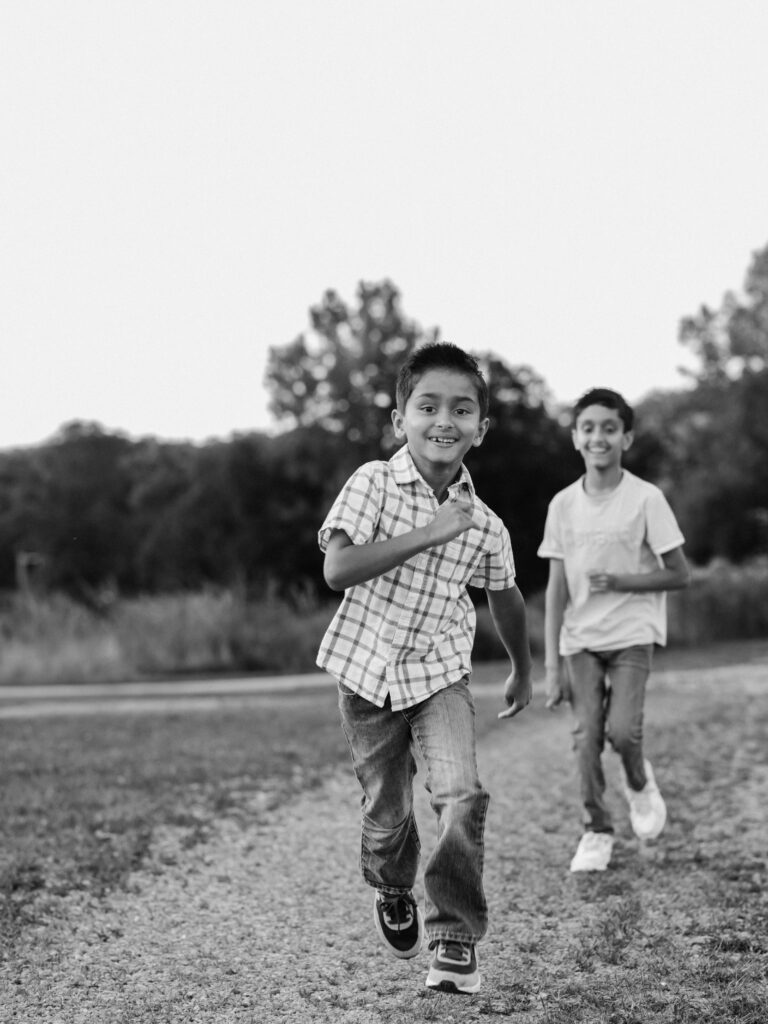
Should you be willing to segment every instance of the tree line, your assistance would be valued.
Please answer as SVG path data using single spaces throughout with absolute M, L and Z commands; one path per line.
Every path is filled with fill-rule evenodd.
M 323 515 L 349 473 L 365 460 L 388 457 L 394 449 L 390 418 L 396 370 L 412 347 L 439 337 L 437 329 L 424 330 L 403 313 L 397 288 L 389 281 L 360 284 L 352 306 L 330 289 L 309 312 L 310 328 L 291 343 L 270 349 L 266 377 L 278 434 L 255 432 L 203 444 L 166 442 L 153 438 L 133 439 L 84 421 L 67 424 L 45 445 L 0 451 L 0 588 L 37 586 L 63 590 L 97 605 L 111 594 L 157 593 L 215 585 L 288 593 L 308 589 L 324 594 L 316 532 Z M 768 247 L 754 254 L 742 291 L 726 293 L 718 310 L 705 307 L 680 322 L 680 339 L 697 358 L 686 388 L 652 393 L 637 406 L 636 440 L 627 460 L 628 468 L 658 483 L 668 495 L 683 527 L 691 560 L 703 565 L 717 556 L 737 563 L 768 552 Z M 472 451 L 467 463 L 481 495 L 504 519 L 512 535 L 521 586 L 529 593 L 543 585 L 545 567 L 536 556 L 547 505 L 553 494 L 580 474 L 581 464 L 571 444 L 567 412 L 553 401 L 545 382 L 530 366 L 510 366 L 492 353 L 476 353 L 489 382 L 492 427 L 482 446 Z

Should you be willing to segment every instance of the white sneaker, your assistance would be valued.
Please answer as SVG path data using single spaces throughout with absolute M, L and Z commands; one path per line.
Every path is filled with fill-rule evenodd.
M 642 840 L 648 840 L 655 839 L 663 830 L 667 815 L 665 803 L 656 783 L 650 762 L 646 759 L 644 764 L 647 781 L 645 787 L 640 791 L 631 790 L 624 775 L 624 790 L 629 803 L 630 821 L 635 835 Z
M 606 870 L 610 861 L 614 840 L 612 833 L 587 831 L 582 836 L 570 865 L 570 872 L 602 871 Z

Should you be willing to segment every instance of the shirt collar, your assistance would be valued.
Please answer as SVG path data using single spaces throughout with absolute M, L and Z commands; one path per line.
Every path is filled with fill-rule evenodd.
M 400 486 L 420 482 L 429 492 L 433 493 L 431 488 L 417 469 L 406 442 L 392 457 L 389 461 L 395 481 Z M 462 463 L 459 475 L 455 481 L 448 488 L 449 496 L 458 495 L 463 487 L 468 488 L 471 499 L 474 500 L 475 495 L 474 486 L 469 472 Z

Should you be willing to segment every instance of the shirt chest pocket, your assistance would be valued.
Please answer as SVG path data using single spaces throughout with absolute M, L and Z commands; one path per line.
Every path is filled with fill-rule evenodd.
M 434 574 L 440 582 L 463 586 L 467 584 L 473 575 L 483 554 L 466 536 L 461 535 L 444 545 L 432 549 L 428 549 L 429 561 L 426 566 L 426 571 Z
M 383 541 L 409 532 L 419 527 L 426 526 L 434 517 L 434 511 L 428 506 L 422 507 L 420 503 L 416 503 L 398 494 L 394 495 L 390 494 L 380 510 L 373 540 Z

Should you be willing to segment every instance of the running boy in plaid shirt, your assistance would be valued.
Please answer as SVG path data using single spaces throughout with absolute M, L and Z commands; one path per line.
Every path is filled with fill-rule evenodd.
M 462 459 L 471 447 L 480 445 L 489 426 L 487 386 L 475 360 L 456 346 L 437 342 L 415 350 L 401 369 L 397 381 L 397 407 L 392 416 L 396 437 L 407 441 L 388 462 L 368 462 L 354 473 L 337 498 L 319 532 L 326 581 L 332 589 L 345 591 L 343 601 L 322 642 L 317 663 L 337 679 L 342 722 L 363 796 L 361 868 L 365 881 L 374 888 L 374 922 L 391 954 L 410 959 L 420 950 L 425 924 L 412 892 L 419 861 L 419 840 L 413 810 L 414 745 L 419 748 L 426 766 L 426 784 L 437 819 L 438 844 L 425 867 L 426 932 L 433 955 L 426 985 L 453 991 L 474 992 L 481 986 L 475 947 L 487 929 L 487 909 L 482 883 L 484 821 L 489 797 L 479 781 L 476 762 L 473 699 L 468 685 L 476 616 L 466 586 L 485 587 L 493 619 L 513 666 L 503 691 L 507 707 L 498 717 L 516 716 L 531 700 L 530 659 L 524 603 L 517 586 L 510 540 L 502 521 L 477 497 Z

